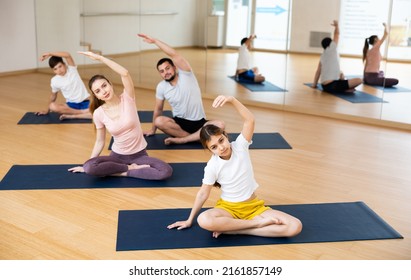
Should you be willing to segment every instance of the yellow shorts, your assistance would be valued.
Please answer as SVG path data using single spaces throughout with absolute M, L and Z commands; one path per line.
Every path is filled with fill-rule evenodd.
M 256 198 L 252 200 L 244 202 L 230 202 L 220 199 L 217 202 L 215 208 L 223 209 L 230 213 L 234 218 L 238 219 L 251 220 L 256 216 L 271 208 L 264 205 L 265 203 L 263 200 Z

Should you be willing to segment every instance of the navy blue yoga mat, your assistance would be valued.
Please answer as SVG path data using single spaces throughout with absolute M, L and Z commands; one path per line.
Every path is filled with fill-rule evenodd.
M 18 123 L 19 125 L 28 124 L 71 124 L 88 123 L 92 123 L 92 119 L 67 119 L 61 120 L 59 119 L 60 115 L 56 113 L 52 112 L 46 115 L 37 115 L 33 112 L 27 112 Z
M 167 209 L 145 210 L 125 210 L 119 211 L 116 251 L 170 249 L 195 248 L 263 245 L 325 242 L 350 241 L 384 239 L 397 239 L 403 237 L 397 232 L 363 202 L 345 202 L 343 203 L 306 204 L 270 206 L 273 208 L 290 214 L 300 219 L 303 224 L 303 231 L 298 235 L 291 238 L 270 238 L 242 235 L 220 235 L 217 239 L 212 237 L 212 233 L 202 229 L 195 223 L 190 229 L 178 230 L 170 230 L 165 227 L 178 220 L 185 220 L 188 216 L 191 209 Z
M 383 100 L 383 99 L 367 93 L 360 91 L 357 90 L 352 93 L 333 93 L 325 92 L 335 96 L 343 99 L 352 103 L 387 103 L 389 102 Z M 313 83 L 304 83 L 304 85 L 311 87 Z M 318 84 L 317 89 L 323 91 L 323 90 L 320 84 Z
M 77 165 L 14 165 L 5 176 L 0 183 L 0 190 L 19 190 L 62 189 L 124 188 L 157 187 L 181 187 L 200 186 L 203 176 L 206 163 L 170 163 L 173 169 L 173 174 L 169 179 L 165 180 L 155 181 L 124 177 L 98 177 L 92 176 L 82 173 L 72 173 L 66 170 Z
M 69 119 L 59 120 L 59 114 L 53 112 L 46 115 L 39 116 L 32 112 L 27 112 L 17 124 L 69 124 L 88 123 L 92 123 L 91 119 Z M 153 115 L 153 111 L 138 111 L 139 118 L 141 123 L 152 122 Z M 167 110 L 162 112 L 164 116 L 172 117 L 172 111 Z
M 147 123 L 152 122 L 153 118 L 153 111 L 138 111 L 139 118 L 141 123 Z M 169 110 L 165 110 L 162 115 L 165 116 L 172 118 L 173 117 L 172 113 L 173 112 Z
M 254 83 L 240 82 L 236 80 L 234 76 L 229 76 L 229 78 L 230 78 L 248 89 L 249 90 L 255 92 L 271 92 L 275 91 L 276 92 L 285 92 L 288 91 L 275 85 L 270 82 L 266 81 L 265 81 L 262 83 Z
M 253 138 L 253 142 L 249 149 L 290 149 L 292 148 L 282 136 L 278 133 L 254 133 Z M 145 138 L 148 144 L 147 149 L 150 150 L 171 150 L 194 149 L 203 149 L 203 148 L 200 142 L 192 142 L 183 144 L 167 145 L 164 144 L 164 139 L 170 136 L 160 133 Z M 231 141 L 235 140 L 239 133 L 229 133 L 229 138 Z M 112 137 L 109 146 L 110 150 L 113 143 L 113 139 Z

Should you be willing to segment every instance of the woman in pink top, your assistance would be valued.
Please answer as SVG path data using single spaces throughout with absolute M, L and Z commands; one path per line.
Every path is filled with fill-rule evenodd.
M 123 93 L 119 95 L 115 95 L 112 84 L 102 75 L 96 75 L 91 78 L 89 82 L 89 87 L 93 94 L 90 106 L 90 110 L 93 114 L 93 121 L 96 127 L 96 140 L 89 160 L 85 162 L 83 166 L 72 167 L 68 170 L 72 172 L 84 172 L 91 175 L 100 176 L 124 176 L 152 180 L 162 180 L 172 176 L 172 169 L 170 165 L 157 158 L 149 157 L 146 151 L 147 142 L 144 138 L 135 103 L 135 91 L 132 79 L 127 69 L 113 61 L 102 56 L 91 52 L 78 52 L 96 60 L 101 61 L 121 76 L 124 89 Z M 112 135 L 114 140 L 111 153 L 107 156 L 99 156 L 105 146 L 106 130 Z
M 365 62 L 364 73 L 364 83 L 370 85 L 387 87 L 391 87 L 398 84 L 398 79 L 384 77 L 384 72 L 380 70 L 380 65 L 382 58 L 380 51 L 380 47 L 388 36 L 388 32 L 387 27 L 385 23 L 383 23 L 384 27 L 384 32 L 383 36 L 380 40 L 377 35 L 373 35 L 365 39 L 365 42 L 363 50 L 363 62 Z M 369 50 L 369 45 L 374 46 Z

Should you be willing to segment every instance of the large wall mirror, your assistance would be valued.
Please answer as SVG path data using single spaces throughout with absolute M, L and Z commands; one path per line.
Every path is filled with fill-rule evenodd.
M 398 90 L 393 90 L 389 88 L 384 88 L 384 99 L 388 102 L 383 104 L 383 108 L 381 118 L 384 120 L 411 124 L 411 35 L 411 0 L 391 0 L 389 10 L 392 12 L 389 14 L 390 32 L 390 36 L 386 51 L 387 62 L 385 68 L 385 76 L 388 78 L 395 78 L 399 80 L 398 86 Z
M 137 34 L 142 33 L 157 38 L 175 48 L 190 61 L 203 90 L 205 89 L 206 51 L 204 45 L 204 20 L 199 19 L 206 19 L 206 10 L 202 1 L 185 0 L 179 1 L 177 6 L 174 1 L 152 0 L 143 0 L 139 1 L 125 0 L 115 1 L 103 0 L 81 0 L 81 22 L 84 40 L 83 44 L 94 50 L 100 51 L 105 55 L 109 56 L 128 68 L 134 78 L 135 86 L 154 90 L 160 79 L 155 67 L 158 60 L 166 55 L 155 46 L 144 42 Z
M 208 16 L 207 23 L 207 92 L 213 94 L 227 94 L 234 95 L 244 100 L 260 103 L 273 108 L 282 108 L 285 102 L 287 81 L 286 75 L 287 71 L 287 57 L 286 53 L 289 40 L 289 32 L 290 0 L 272 1 L 251 0 L 247 1 L 231 0 L 212 0 L 211 5 L 211 11 Z M 250 37 L 251 34 L 257 36 L 252 40 L 250 54 L 250 67 L 257 67 L 259 72 L 265 77 L 267 83 L 275 85 L 274 89 L 268 86 L 252 91 L 248 88 L 238 84 L 235 79 L 239 49 L 242 39 Z
M 89 59 L 77 54 L 78 50 L 90 50 L 101 54 L 115 60 L 126 67 L 132 74 L 135 85 L 142 88 L 154 89 L 161 78 L 157 73 L 156 64 L 159 59 L 166 56 L 156 46 L 145 43 L 137 34 L 144 33 L 163 41 L 176 49 L 189 60 L 195 72 L 201 88 L 205 91 L 206 73 L 206 46 L 205 42 L 206 30 L 207 9 L 208 2 L 199 0 L 182 0 L 176 1 L 152 0 L 120 0 L 116 1 L 104 0 L 75 0 L 71 1 L 57 0 L 36 0 L 36 18 L 39 55 L 44 52 L 52 50 L 65 50 L 70 52 L 79 66 L 80 73 L 85 80 L 96 74 L 105 74 L 115 83 L 120 83 L 119 78 L 108 69 Z M 47 72 L 47 68 L 43 63 L 40 68 Z
M 306 0 L 182 0 L 176 1 L 154 0 L 120 0 L 116 1 L 102 0 L 36 0 L 37 54 L 52 50 L 66 50 L 73 53 L 84 80 L 97 73 L 106 74 L 116 82 L 117 77 L 105 68 L 77 54 L 78 50 L 94 50 L 114 59 L 128 68 L 132 74 L 137 87 L 153 89 L 161 79 L 155 68 L 156 62 L 165 55 L 155 47 L 137 37 L 137 33 L 146 33 L 163 41 L 176 48 L 190 61 L 205 96 L 210 97 L 220 94 L 232 94 L 250 102 L 261 103 L 266 107 L 324 115 L 338 115 L 411 124 L 411 0 L 390 0 L 376 1 L 314 0 L 308 5 Z M 382 58 L 381 69 L 387 77 L 395 77 L 400 81 L 396 89 L 360 85 L 357 89 L 377 97 L 373 102 L 353 103 L 308 87 L 304 84 L 312 82 L 322 49 L 320 43 L 323 36 L 332 35 L 333 27 L 329 24 L 335 19 L 339 19 L 341 32 L 340 42 L 341 68 L 347 76 L 362 76 L 364 66 L 361 57 L 365 38 L 374 34 L 382 37 L 384 21 L 390 26 L 390 34 L 381 50 Z M 251 91 L 233 80 L 241 38 L 256 34 L 251 55 L 253 64 L 257 66 L 268 82 L 278 87 L 278 90 Z M 39 64 L 39 68 L 48 68 L 43 64 Z

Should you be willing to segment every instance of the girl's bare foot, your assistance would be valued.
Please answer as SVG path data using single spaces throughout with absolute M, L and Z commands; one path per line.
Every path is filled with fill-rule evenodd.
M 151 166 L 146 164 L 141 165 L 135 164 L 137 163 L 133 163 L 129 165 L 128 166 L 128 170 L 132 170 L 146 168 Z M 111 175 L 113 176 L 122 176 L 126 177 L 128 171 L 120 173 L 116 174 Z
M 272 217 L 266 217 L 259 216 L 255 217 L 255 220 L 258 221 L 258 225 L 255 227 L 259 228 L 264 227 L 270 225 L 276 224 L 279 225 L 283 224 L 283 223 L 280 219 Z
M 144 168 L 150 167 L 150 165 L 146 164 L 139 165 L 135 163 L 131 163 L 133 164 L 128 165 L 128 170 L 132 170 Z

